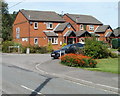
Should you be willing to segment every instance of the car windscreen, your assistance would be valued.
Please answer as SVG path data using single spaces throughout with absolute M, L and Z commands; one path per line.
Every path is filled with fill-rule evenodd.
M 68 44 L 70 45 L 67 45 L 61 48 L 62 49 L 67 49 L 73 44 Z
M 85 44 L 77 43 L 78 48 L 79 47 L 83 47 L 84 45 Z

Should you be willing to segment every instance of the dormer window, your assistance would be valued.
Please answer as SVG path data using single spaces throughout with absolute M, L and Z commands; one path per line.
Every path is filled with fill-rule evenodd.
M 53 23 L 48 22 L 46 25 L 47 29 L 53 29 Z
M 94 30 L 94 25 L 89 25 L 89 30 Z
M 81 23 L 80 28 L 80 30 L 83 30 L 83 25 Z
M 38 29 L 38 22 L 34 22 L 34 29 Z

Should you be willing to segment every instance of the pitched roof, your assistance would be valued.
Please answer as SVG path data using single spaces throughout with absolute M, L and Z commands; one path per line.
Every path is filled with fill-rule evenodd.
M 80 36 L 85 35 L 87 36 L 87 35 L 91 36 L 91 35 L 88 31 L 82 30 L 84 31 L 77 31 L 76 34 L 78 37 L 82 37 Z
M 99 26 L 95 32 L 104 32 L 111 26 L 107 25 L 101 25 L 103 26 Z
M 85 15 L 75 14 L 64 14 L 66 15 L 70 18 L 75 22 L 77 23 L 88 24 L 98 24 L 102 25 L 102 23 L 94 17 L 89 15 Z
M 65 36 L 69 36 L 73 33 L 75 35 L 77 34 L 73 31 L 68 30 L 64 35 Z
M 53 32 L 44 32 L 46 35 L 46 36 L 50 37 L 48 36 L 56 36 L 58 35 Z
M 116 36 L 112 33 L 114 32 L 109 32 L 104 36 L 107 37 L 112 37 L 110 36 L 114 37 Z
M 62 23 L 58 25 L 58 27 L 53 31 L 64 31 L 64 30 L 67 26 L 69 23 Z
M 66 21 L 55 12 L 49 11 L 40 11 L 26 10 L 23 9 L 19 11 L 22 12 L 22 13 L 28 20 L 33 21 L 48 21 L 51 22 L 49 21 L 54 22 L 64 22 Z
M 120 38 L 120 29 L 114 29 L 114 34 L 117 38 L 119 36 Z

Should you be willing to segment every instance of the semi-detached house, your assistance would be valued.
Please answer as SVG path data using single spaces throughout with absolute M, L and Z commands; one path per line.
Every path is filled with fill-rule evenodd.
M 108 41 L 107 40 L 107 38 L 112 37 L 114 37 L 113 31 L 111 27 L 108 24 L 107 26 L 102 24 L 101 22 L 92 16 L 86 15 L 66 14 L 62 17 L 58 14 L 56 12 L 48 11 L 41 11 L 25 10 L 23 9 L 19 11 L 14 22 L 13 27 L 13 41 L 20 43 L 24 46 L 29 46 L 29 45 L 33 46 L 36 45 L 43 46 L 47 46 L 50 41 L 54 49 L 59 49 L 63 43 L 72 44 L 70 43 L 84 42 L 84 38 L 89 37 L 87 36 L 91 37 L 91 34 L 95 34 L 98 38 L 98 40 Z M 101 39 L 101 36 L 103 36 L 104 39 Z

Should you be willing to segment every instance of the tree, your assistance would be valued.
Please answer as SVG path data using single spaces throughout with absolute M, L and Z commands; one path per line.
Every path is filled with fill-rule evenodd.
M 2 1 L 1 4 L 2 2 L 2 9 L 1 7 L 2 17 L 2 33 L 1 31 L 2 35 L 3 41 L 10 40 L 12 40 L 12 26 L 15 16 L 16 13 L 14 12 L 13 14 L 9 14 L 8 8 L 8 4 L 6 2 Z

